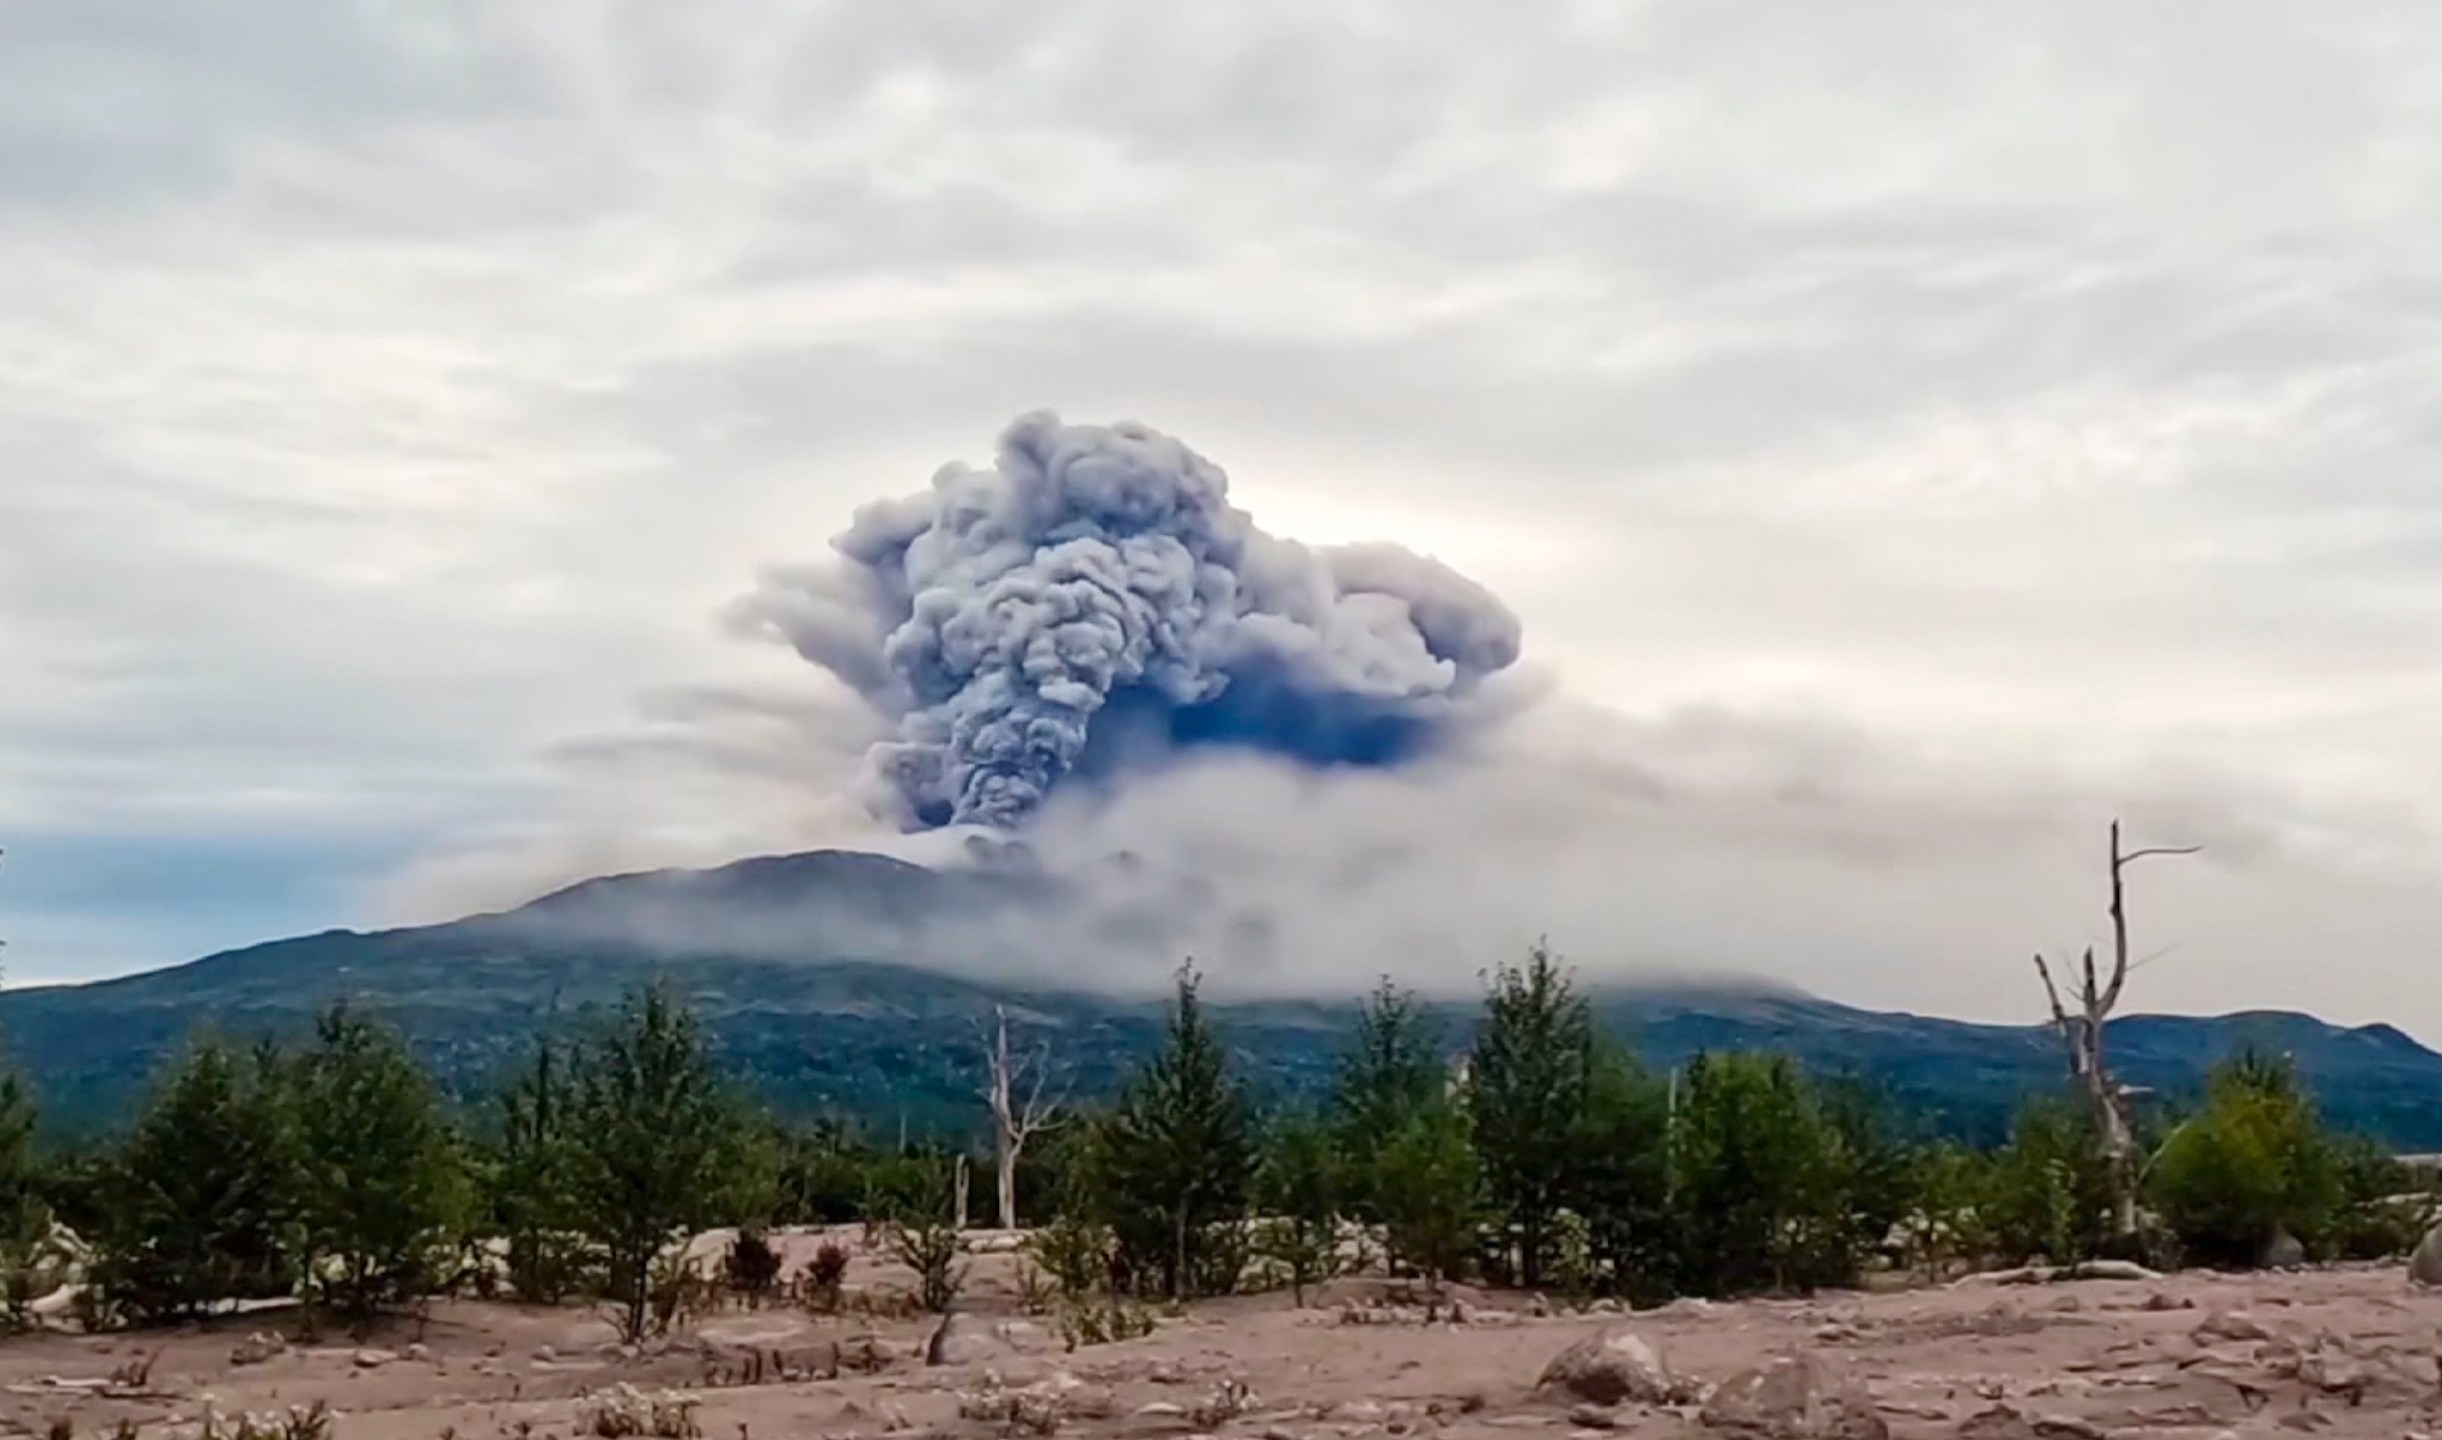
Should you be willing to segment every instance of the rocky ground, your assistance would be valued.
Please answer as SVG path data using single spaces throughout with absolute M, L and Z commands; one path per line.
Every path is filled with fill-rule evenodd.
M 0 1424 L 18 1433 L 176 1440 L 321 1402 L 332 1411 L 335 1440 L 580 1440 L 586 1436 L 821 1437 L 1060 1435 L 1243 1440 L 1359 1440 L 1363 1437 L 1958 1437 L 1962 1440 L 2070 1440 L 2098 1436 L 2442 1436 L 2442 1294 L 2413 1290 L 2396 1267 L 2028 1285 L 1989 1284 L 1715 1305 L 1687 1302 L 1639 1315 L 1551 1313 L 1530 1297 L 1472 1294 L 1430 1313 L 1389 1282 L 1341 1281 L 1301 1310 L 1282 1295 L 1213 1302 L 1138 1339 L 1066 1349 L 1056 1320 L 1021 1314 L 1012 1257 L 983 1256 L 940 1364 L 927 1363 L 932 1320 L 890 1312 L 908 1277 L 865 1255 L 849 1276 L 871 1312 L 819 1317 L 791 1309 L 723 1310 L 640 1352 L 622 1350 L 597 1313 L 451 1301 L 366 1340 L 298 1335 L 291 1317 L 268 1311 L 170 1335 L 34 1335 L 0 1345 Z

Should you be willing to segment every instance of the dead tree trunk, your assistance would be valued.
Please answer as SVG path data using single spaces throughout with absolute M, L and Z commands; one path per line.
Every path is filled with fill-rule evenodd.
M 1013 1057 L 1009 1043 L 1009 1028 L 1005 1008 L 995 1006 L 994 1027 L 986 1047 L 989 1077 L 985 1095 L 994 1118 L 998 1221 L 1004 1230 L 1017 1228 L 1016 1169 L 1024 1147 L 1033 1136 L 1057 1125 L 1058 1101 L 1043 1098 L 1048 1069 L 1047 1051 Z M 1027 1091 L 1021 1098 L 1018 1092 L 1022 1085 Z
M 2122 851 L 2121 826 L 2115 819 L 2110 828 L 2109 876 L 2113 950 L 2108 980 L 2099 979 L 2095 948 L 2086 947 L 2074 992 L 2075 1010 L 2066 1005 L 2044 956 L 2035 955 L 2035 965 L 2046 988 L 2055 1027 L 2067 1050 L 2070 1072 L 2093 1112 L 2113 1185 L 2115 1233 L 2124 1236 L 2135 1233 L 2137 1173 L 2134 1133 L 2127 1104 L 2130 1092 L 2111 1076 L 2104 1055 L 2105 1024 L 2121 998 L 2131 964 L 2125 896 L 2125 870 L 2145 858 L 2196 854 L 2199 847 L 2161 847 Z

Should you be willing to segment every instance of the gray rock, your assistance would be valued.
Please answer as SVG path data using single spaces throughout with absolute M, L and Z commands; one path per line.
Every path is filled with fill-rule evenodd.
M 953 1312 L 944 1316 L 927 1343 L 925 1358 L 929 1366 L 956 1366 L 987 1362 L 1014 1353 L 1018 1348 L 1002 1329 L 979 1317 Z
M 2307 1253 L 2302 1242 L 2285 1229 L 2278 1229 L 2265 1247 L 2262 1257 L 2263 1267 L 2273 1269 L 2291 1269 L 2303 1266 L 2307 1261 Z
M 1539 1378 L 1538 1388 L 1558 1391 L 1606 1407 L 1628 1402 L 1667 1403 L 1679 1395 L 1679 1388 L 1660 1350 L 1630 1326 L 1613 1325 L 1570 1346 L 1553 1359 Z
M 2442 1287 L 2442 1224 L 2436 1224 L 2425 1236 L 2414 1252 L 2409 1263 L 2409 1276 L 2415 1284 L 2432 1287 Z
M 1735 1374 L 1715 1389 L 1702 1408 L 1700 1418 L 1707 1427 L 1758 1440 L 1888 1440 L 1890 1429 L 1867 1394 L 1848 1375 L 1809 1353 L 1793 1353 L 1774 1357 L 1763 1365 Z

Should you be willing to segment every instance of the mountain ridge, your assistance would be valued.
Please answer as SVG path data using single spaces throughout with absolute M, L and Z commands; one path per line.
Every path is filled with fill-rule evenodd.
M 1159 1040 L 1161 996 L 958 973 L 940 947 L 1062 903 L 1059 884 L 1021 867 L 940 871 L 861 851 L 816 851 L 754 858 L 706 870 L 656 870 L 582 880 L 514 908 L 431 925 L 286 937 L 111 981 L 0 992 L 0 1031 L 36 1086 L 51 1134 L 81 1134 L 124 1117 L 154 1069 L 201 1025 L 233 1034 L 302 1035 L 318 1008 L 345 997 L 395 1022 L 451 1093 L 472 1102 L 505 1072 L 541 1027 L 575 1025 L 637 983 L 667 980 L 698 1008 L 726 1066 L 780 1111 L 841 1113 L 881 1124 L 902 1117 L 941 1133 L 967 1133 L 981 1122 L 974 1023 L 1001 1004 L 1048 1034 L 1081 1094 L 1106 1093 Z M 1781 1048 L 1817 1071 L 1867 1078 L 1933 1127 L 1972 1139 L 1995 1139 L 2024 1096 L 2065 1084 L 2063 1058 L 2047 1027 L 2003 1025 L 1849 1006 L 1787 986 L 1712 977 L 1647 978 L 1586 986 L 1602 1021 L 1656 1065 L 1676 1065 L 1702 1050 Z M 2408 1149 L 2442 1149 L 2442 1057 L 2388 1023 L 2338 1027 L 2298 1012 L 2256 1009 L 2218 1017 L 2130 1014 L 2109 1027 L 2116 1072 L 2173 1102 L 2194 1093 L 2209 1065 L 2249 1042 L 2291 1052 L 2335 1121 Z M 1357 998 L 1231 997 L 1216 990 L 1209 999 L 1258 1087 L 1276 1098 L 1312 1094 L 1326 1083 Z M 1431 997 L 1454 1043 L 1473 1020 L 1474 996 Z

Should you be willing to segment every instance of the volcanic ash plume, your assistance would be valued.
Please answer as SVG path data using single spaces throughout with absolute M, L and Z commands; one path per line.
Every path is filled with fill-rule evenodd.
M 1466 719 L 1479 681 L 1517 660 L 1519 621 L 1487 590 L 1437 562 L 1392 545 L 1311 548 L 1264 533 L 1229 502 L 1223 470 L 1176 440 L 1141 425 L 1083 426 L 1037 412 L 1008 426 L 991 469 L 947 465 L 925 493 L 861 507 L 828 564 L 771 571 L 735 617 L 838 676 L 884 715 L 894 733 L 869 755 L 887 805 L 905 825 L 1020 825 L 1066 777 L 1109 775 L 1182 746 L 1235 744 L 1318 765 L 1388 765 L 1417 754 Z

